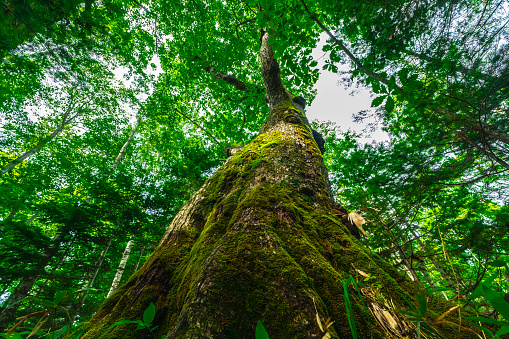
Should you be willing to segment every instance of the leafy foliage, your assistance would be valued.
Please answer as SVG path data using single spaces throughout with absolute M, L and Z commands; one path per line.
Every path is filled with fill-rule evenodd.
M 507 327 L 509 222 L 509 213 L 506 202 L 508 175 L 508 78 L 507 8 L 502 1 L 318 1 L 135 1 L 19 1 L 5 1 L 0 26 L 0 169 L 6 171 L 0 177 L 0 298 L 3 312 L 14 304 L 20 311 L 1 321 L 0 325 L 13 325 L 16 317 L 54 309 L 64 290 L 84 290 L 65 299 L 71 322 L 89 319 L 105 296 L 130 235 L 135 235 L 134 254 L 127 262 L 127 277 L 141 265 L 184 202 L 225 159 L 225 147 L 247 143 L 258 131 L 268 113 L 258 59 L 260 28 L 268 28 L 285 87 L 312 102 L 319 71 L 311 53 L 324 29 L 332 35 L 323 50 L 329 54 L 323 69 L 337 73 L 339 63 L 352 63 L 351 78 L 359 79 L 377 95 L 371 103 L 390 136 L 390 142 L 359 146 L 354 133 L 341 131 L 331 123 L 315 123 L 327 142 L 325 158 L 337 199 L 350 210 L 351 219 L 368 235 L 361 240 L 386 259 L 418 277 L 427 286 L 449 298 L 459 298 L 476 311 L 492 320 L 470 319 L 503 326 L 491 336 L 502 335 Z M 70 335 L 68 320 L 55 312 L 52 336 Z M 138 325 L 148 328 L 154 317 L 150 307 Z M 423 298 L 412 316 L 424 324 Z M 38 323 L 35 316 L 24 319 L 33 330 Z M 347 304 L 348 283 L 342 283 Z M 159 77 L 150 72 L 160 66 Z

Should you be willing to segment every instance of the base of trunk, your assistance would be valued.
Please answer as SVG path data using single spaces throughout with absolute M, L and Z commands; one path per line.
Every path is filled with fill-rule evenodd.
M 85 338 L 155 338 L 147 329 L 137 330 L 135 324 L 120 325 L 106 331 L 109 326 L 122 319 L 139 320 L 151 302 L 157 307 L 153 325 L 159 325 L 154 332 L 157 339 L 167 334 L 167 338 L 255 338 L 255 329 L 258 321 L 262 322 L 271 338 L 322 338 L 327 331 L 332 337 L 353 337 L 349 318 L 355 323 L 358 338 L 416 337 L 413 325 L 405 323 L 400 316 L 387 309 L 392 308 L 410 309 L 405 300 L 413 300 L 414 282 L 358 243 L 334 212 L 326 172 L 320 152 L 308 125 L 303 123 L 302 116 L 288 101 L 271 123 L 262 129 L 263 133 L 230 158 L 205 184 L 175 218 L 159 246 L 142 268 L 131 277 L 129 281 L 107 300 L 92 320 Z M 428 311 L 430 319 L 434 319 L 454 305 L 433 298 Z M 372 277 L 359 292 L 352 281 L 362 281 L 367 273 Z M 323 332 L 317 319 L 317 311 L 322 326 L 327 318 L 335 323 Z M 443 333 L 456 335 L 457 329 L 450 327 Z M 453 313 L 448 319 L 455 322 Z

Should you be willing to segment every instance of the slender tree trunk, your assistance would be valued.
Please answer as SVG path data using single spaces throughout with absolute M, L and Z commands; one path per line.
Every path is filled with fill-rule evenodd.
M 16 209 L 17 210 L 12 210 L 9 214 L 4 221 L 8 219 L 12 219 L 16 214 L 18 210 Z M 0 225 L 0 232 L 4 230 L 4 223 L 3 223 L 1 224 Z
M 139 267 L 139 265 L 143 256 L 145 248 L 146 248 L 146 243 L 144 243 L 140 251 L 140 253 L 138 257 L 138 259 L 135 266 L 134 271 L 137 271 Z
M 434 282 L 426 268 L 423 264 L 419 264 L 415 266 L 417 270 L 421 272 L 423 275 L 429 287 L 436 288 L 436 286 Z
M 30 217 L 30 219 L 26 221 L 26 225 L 29 225 L 36 219 L 39 214 L 39 212 L 35 213 Z
M 115 232 L 113 232 L 110 237 L 107 243 L 103 249 L 95 267 L 94 272 L 90 278 L 82 297 L 72 312 L 72 322 L 74 322 L 77 316 L 81 310 L 89 294 L 89 290 L 93 285 L 107 253 L 115 236 Z M 117 168 L 119 164 L 124 157 L 126 151 L 138 129 L 140 125 L 142 116 L 138 113 L 137 119 L 134 127 L 127 140 L 122 147 L 113 164 L 112 167 L 113 170 Z M 116 231 L 120 225 L 120 216 L 119 218 L 114 231 Z
M 436 260 L 432 255 L 430 259 L 433 264 L 442 277 L 446 282 L 448 286 L 449 287 L 453 289 L 457 289 L 456 288 L 449 276 L 442 267 Z M 419 244 L 423 250 L 424 252 L 429 253 L 429 251 L 426 245 L 422 242 L 418 236 L 414 233 L 416 237 Z
M 382 220 L 379 220 L 385 231 L 389 236 L 392 242 L 397 249 L 399 254 L 401 257 L 406 268 L 406 270 L 409 275 L 412 279 L 414 281 L 420 282 L 415 271 L 406 253 L 400 245 L 398 241 L 394 236 L 391 230 Z
M 73 324 L 77 316 L 80 312 L 86 300 L 89 293 L 89 289 L 92 288 L 107 253 L 115 236 L 115 232 L 112 232 L 99 257 L 94 270 L 89 279 L 89 281 L 86 286 L 82 296 L 78 303 L 75 307 L 70 313 L 72 314 L 71 318 Z M 117 226 L 115 230 L 119 227 Z
M 45 280 L 44 284 L 39 288 L 36 295 L 35 294 L 36 299 L 45 288 L 50 279 L 63 261 L 66 257 L 73 244 L 76 239 L 76 235 L 74 235 L 72 239 L 68 244 L 64 252 L 60 257 L 60 259 L 54 266 L 52 270 L 48 275 L 48 276 Z
M 141 116 L 139 112 L 138 113 L 136 123 L 128 139 L 122 147 L 114 162 L 113 166 L 112 164 L 112 169 L 116 169 L 118 165 L 123 158 L 127 149 L 130 144 L 140 125 L 141 121 Z
M 417 270 L 419 270 L 423 275 L 429 287 L 436 289 L 437 287 L 429 273 L 427 269 L 423 263 L 421 263 L 415 266 Z M 443 290 L 441 293 L 445 300 L 449 300 L 449 299 Z
M 120 263 L 114 278 L 110 289 L 108 293 L 107 298 L 111 296 L 118 288 L 123 274 L 131 251 L 134 240 L 134 235 L 133 233 L 130 237 L 122 256 Z
M 0 176 L 12 170 L 16 166 L 21 163 L 28 158 L 39 151 L 44 145 L 51 141 L 68 125 L 75 120 L 75 118 L 81 113 L 79 112 L 71 116 L 70 117 L 70 113 L 75 106 L 75 103 L 71 103 L 68 109 L 65 113 L 61 123 L 50 135 L 45 138 L 34 147 L 20 156 L 16 159 L 8 164 L 0 171 Z
M 180 211 L 171 223 L 159 245 L 148 260 L 131 278 L 103 303 L 101 308 L 86 327 L 84 338 L 134 338 L 138 337 L 195 338 L 254 338 L 258 321 L 262 322 L 271 338 L 323 338 L 327 331 L 332 337 L 347 338 L 352 336 L 348 320 L 354 320 L 359 338 L 417 337 L 412 325 L 407 323 L 390 308 L 407 308 L 405 298 L 411 301 L 415 284 L 358 242 L 333 212 L 333 201 L 321 153 L 303 112 L 293 102 L 293 97 L 281 84 L 279 67 L 267 42 L 268 35 L 262 31 L 260 57 L 270 114 L 257 137 L 226 161 Z M 374 298 L 371 286 L 359 290 L 364 302 L 385 326 L 381 325 L 367 314 L 351 282 L 364 274 L 376 276 L 382 288 L 377 290 L 385 300 L 391 300 L 392 307 L 381 305 L 381 298 Z M 107 329 L 120 320 L 139 320 L 152 302 L 155 306 L 154 335 L 134 324 L 126 324 Z M 320 329 L 327 318 L 335 323 L 325 329 Z M 429 313 L 435 307 L 434 296 L 430 296 Z M 477 338 L 472 334 L 462 332 L 462 338 Z M 454 306 L 443 302 L 444 311 Z M 348 316 L 345 306 L 346 300 L 351 307 Z
M 5 303 L 5 307 L 0 314 L 0 332 L 6 329 L 10 323 L 14 321 L 15 317 L 15 314 L 20 306 L 20 301 L 27 297 L 30 291 L 41 273 L 49 263 L 57 252 L 63 237 L 63 231 L 61 228 L 55 236 L 48 248 L 43 253 L 42 258 L 35 269 L 29 273 L 31 274 L 24 276 L 18 285 L 10 295 L 8 299 Z

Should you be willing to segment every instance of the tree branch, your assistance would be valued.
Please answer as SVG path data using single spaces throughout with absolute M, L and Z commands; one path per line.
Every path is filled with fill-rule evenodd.
M 112 167 L 113 170 L 117 168 L 120 162 L 124 156 L 127 149 L 127 148 L 131 142 L 139 127 L 142 119 L 140 112 L 138 112 L 137 115 L 137 119 L 132 131 L 129 136 L 128 139 L 122 147 L 113 164 Z
M 308 8 L 304 1 L 301 0 L 305 10 L 308 14 L 311 19 L 316 22 L 323 31 L 328 34 L 330 38 L 334 41 L 335 44 L 341 48 L 354 63 L 357 69 L 373 79 L 377 80 L 386 85 L 388 85 L 388 80 L 377 74 L 365 68 L 357 58 L 348 50 L 346 46 L 329 31 L 314 15 Z M 398 91 L 402 94 L 405 94 L 402 88 L 396 85 L 395 85 Z
M 468 138 L 466 137 L 461 138 L 473 146 L 481 152 L 487 157 L 493 160 L 501 165 L 507 169 L 509 169 L 509 164 L 499 157 L 495 155 L 491 149 L 487 150 L 479 145 Z
M 500 141 L 506 144 L 509 144 L 509 135 L 500 130 L 499 128 L 488 123 L 483 123 L 469 119 L 469 118 L 439 107 L 435 108 L 435 110 L 438 113 L 446 116 L 453 122 L 461 122 L 464 126 L 469 128 L 482 134 L 488 134 L 490 139 L 497 141 Z
M 278 62 L 274 58 L 274 53 L 271 45 L 267 44 L 270 37 L 266 30 L 262 29 L 261 32 L 261 38 L 260 57 L 262 68 L 262 78 L 263 78 L 266 91 L 266 97 L 271 111 L 277 108 L 284 100 L 286 92 L 281 79 L 281 74 Z
M 31 156 L 39 151 L 43 146 L 51 141 L 68 125 L 78 116 L 82 113 L 79 111 L 68 120 L 68 117 L 75 104 L 73 101 L 64 114 L 61 124 L 48 136 L 41 141 L 35 146 L 31 149 L 20 156 L 8 164 L 2 169 L 0 171 L 0 175 L 10 172 L 13 168 L 24 161 Z
M 215 79 L 222 80 L 231 85 L 237 90 L 248 92 L 248 86 L 252 86 L 256 88 L 256 92 L 259 94 L 263 92 L 263 88 L 255 85 L 248 84 L 231 75 L 216 71 L 215 66 L 209 65 L 204 67 L 204 69 L 215 77 Z M 195 59 L 199 59 L 200 61 L 204 60 L 198 56 L 195 56 Z
M 197 127 L 206 133 L 217 145 L 221 146 L 221 143 L 207 130 L 196 122 L 191 118 L 182 112 L 180 110 L 176 109 L 177 112 L 184 117 L 194 124 Z

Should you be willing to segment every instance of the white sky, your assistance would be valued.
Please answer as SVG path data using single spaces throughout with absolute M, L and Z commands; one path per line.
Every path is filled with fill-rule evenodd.
M 341 83 L 341 79 L 339 75 L 322 69 L 320 76 L 315 86 L 317 90 L 317 96 L 311 105 L 306 108 L 306 114 L 309 120 L 334 121 L 344 131 L 350 129 L 359 133 L 363 131 L 369 121 L 358 123 L 353 122 L 353 114 L 363 110 L 371 108 L 371 103 L 374 97 L 370 97 L 373 93 L 367 89 L 361 88 L 347 88 Z M 329 56 L 322 51 L 322 47 L 325 43 L 327 35 L 325 33 L 321 35 L 320 42 L 313 52 L 313 56 L 314 60 L 318 61 L 318 66 L 320 70 Z M 370 134 L 372 138 L 358 138 L 359 143 L 371 143 L 374 139 L 378 142 L 389 139 L 387 133 L 378 130 Z M 345 70 L 349 67 L 345 66 L 339 70 Z M 354 89 L 357 93 L 350 95 Z

